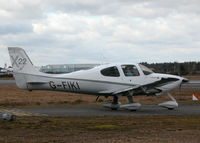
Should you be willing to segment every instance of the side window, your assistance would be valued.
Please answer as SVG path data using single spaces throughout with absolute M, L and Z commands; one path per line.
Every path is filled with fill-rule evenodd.
M 116 66 L 112 67 L 111 67 L 101 70 L 101 74 L 105 76 L 118 77 L 120 76 L 119 72 Z
M 121 66 L 125 76 L 139 76 L 140 75 L 138 70 L 136 66 L 134 65 L 123 65 Z

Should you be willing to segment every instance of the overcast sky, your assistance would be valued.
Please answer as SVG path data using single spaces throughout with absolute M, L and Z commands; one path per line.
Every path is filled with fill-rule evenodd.
M 91 63 L 114 62 L 167 62 L 200 61 L 200 0 L 0 0 L 0 67 L 6 63 L 11 64 L 8 56 L 7 47 L 10 46 L 21 47 L 25 49 L 35 65 L 59 64 L 78 63 Z

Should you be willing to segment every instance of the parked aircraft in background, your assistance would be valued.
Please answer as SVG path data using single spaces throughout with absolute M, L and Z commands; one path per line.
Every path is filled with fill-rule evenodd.
M 0 68 L 0 73 L 6 73 L 7 71 L 7 70 L 2 68 L 1 70 Z
M 140 64 L 128 63 L 122 63 L 106 64 L 97 66 L 91 69 L 78 71 L 65 74 L 48 74 L 40 72 L 37 68 L 34 67 L 31 61 L 23 49 L 12 47 L 8 48 L 13 68 L 14 76 L 18 87 L 24 89 L 31 91 L 34 90 L 46 90 L 59 91 L 81 93 L 107 97 L 112 95 L 113 101 L 102 106 L 113 109 L 117 109 L 121 108 L 131 110 L 137 110 L 142 104 L 134 102 L 133 97 L 143 95 L 158 95 L 165 94 L 169 96 L 171 100 L 158 105 L 166 108 L 171 109 L 178 107 L 178 103 L 176 101 L 169 92 L 175 88 L 179 87 L 183 82 L 187 82 L 188 80 L 182 77 L 167 74 L 163 74 L 155 73 L 146 67 Z M 117 100 L 122 96 L 126 96 L 128 100 L 128 103 L 123 105 Z
M 13 71 L 12 67 L 8 67 L 10 68 L 1 68 L 0 71 L 0 75 L 11 75 Z

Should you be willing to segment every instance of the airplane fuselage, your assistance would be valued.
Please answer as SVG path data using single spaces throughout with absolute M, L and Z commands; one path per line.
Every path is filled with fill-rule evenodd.
M 110 90 L 110 92 L 114 91 L 118 91 L 129 88 L 138 87 L 144 84 L 149 84 L 157 81 L 164 77 L 169 78 L 174 78 L 178 80 L 176 81 L 170 82 L 162 86 L 156 87 L 162 91 L 162 93 L 167 92 L 177 87 L 181 84 L 183 78 L 178 76 L 163 74 L 152 73 L 147 75 L 145 75 L 139 65 L 140 64 L 108 64 L 104 65 L 98 66 L 88 70 L 83 70 L 65 74 L 49 74 L 43 73 L 39 75 L 30 74 L 14 73 L 16 77 L 21 77 L 15 79 L 17 80 L 21 80 L 25 78 L 27 82 L 20 85 L 19 86 L 24 89 L 31 90 L 48 90 L 59 91 L 70 92 L 90 94 L 100 95 L 104 95 L 109 93 Z M 123 71 L 122 66 L 124 66 L 125 65 L 133 65 L 138 71 L 138 75 L 136 76 L 126 76 Z M 116 76 L 106 76 L 101 73 L 101 71 L 111 67 L 115 67 L 119 71 L 119 75 L 115 77 Z M 136 95 L 144 94 L 146 94 L 142 92 Z M 23 83 L 21 82 L 16 82 L 19 83 Z

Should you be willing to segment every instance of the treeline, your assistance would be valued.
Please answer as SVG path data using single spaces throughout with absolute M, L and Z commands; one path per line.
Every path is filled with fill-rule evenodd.
M 179 62 L 170 63 L 172 62 L 168 63 L 152 63 L 150 64 L 146 62 L 142 62 L 141 64 L 142 64 L 153 70 L 154 72 L 161 73 L 165 73 L 177 75 L 200 75 L 200 62 L 190 62 L 178 63 Z M 12 73 L 2 73 L 1 70 L 4 68 L 0 68 L 0 73 L 0 77 L 12 77 Z
M 200 62 L 192 62 L 176 63 L 178 62 L 170 63 L 155 63 L 149 64 L 146 62 L 142 62 L 144 63 L 140 63 L 150 68 L 154 71 L 160 73 L 166 73 L 178 75 L 191 75 L 200 74 Z

